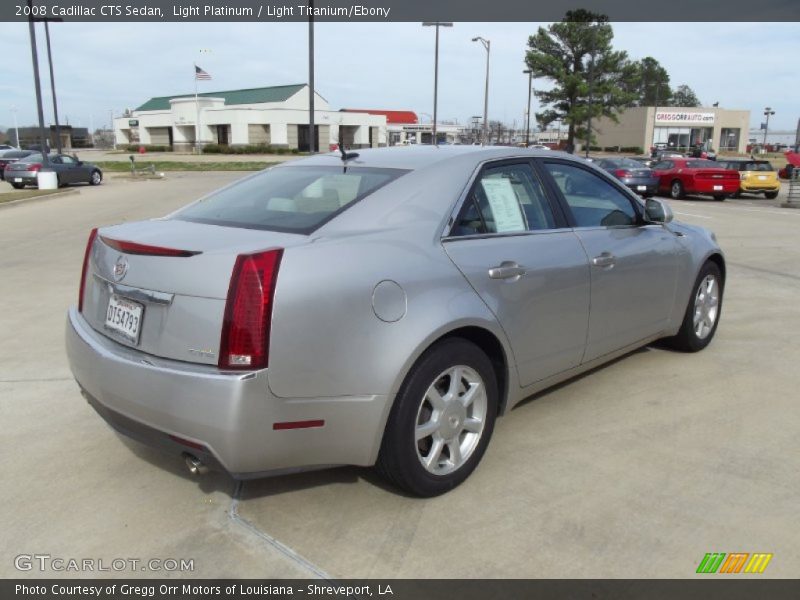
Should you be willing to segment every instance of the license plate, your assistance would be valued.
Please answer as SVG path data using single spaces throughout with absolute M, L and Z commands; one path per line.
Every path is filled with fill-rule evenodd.
M 758 177 L 759 180 L 766 180 L 768 176 L 760 175 Z
M 14 178 L 14 182 L 22 182 L 22 178 Z
M 121 297 L 113 293 L 109 299 L 105 323 L 106 328 L 121 335 L 135 344 L 138 343 L 143 313 L 144 309 L 143 305 Z
M 643 185 L 638 185 L 637 187 L 637 191 L 646 191 L 647 187 Z
M 723 186 L 721 185 L 714 185 L 713 187 L 714 191 L 719 191 L 723 190 Z

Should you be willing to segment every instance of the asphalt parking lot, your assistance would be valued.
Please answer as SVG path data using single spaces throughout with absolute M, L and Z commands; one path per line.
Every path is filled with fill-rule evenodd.
M 706 552 L 773 552 L 765 577 L 799 577 L 800 550 L 796 524 L 800 481 L 800 408 L 798 404 L 800 339 L 800 211 L 777 208 L 780 202 L 747 197 L 722 203 L 699 199 L 671 202 L 677 219 L 714 228 L 728 259 L 728 278 L 722 318 L 716 339 L 706 351 L 690 356 L 652 346 L 524 402 L 499 422 L 482 465 L 462 487 L 431 501 L 407 498 L 388 488 L 367 469 L 345 468 L 248 482 L 239 488 L 221 474 L 193 480 L 180 462 L 121 439 L 85 403 L 71 377 L 63 349 L 65 310 L 75 301 L 86 238 L 92 226 L 163 215 L 242 173 L 172 173 L 163 181 L 128 182 L 111 178 L 99 188 L 81 187 L 80 193 L 0 207 L 0 330 L 4 342 L 0 348 L 0 504 L 0 577 L 81 576 L 71 572 L 17 571 L 13 558 L 21 554 L 46 554 L 67 559 L 194 559 L 193 572 L 109 571 L 100 576 L 284 577 L 363 577 L 690 578 Z

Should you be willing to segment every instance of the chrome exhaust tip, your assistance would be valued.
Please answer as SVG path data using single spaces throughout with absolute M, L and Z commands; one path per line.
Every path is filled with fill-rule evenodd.
M 194 456 L 190 454 L 185 454 L 185 463 L 191 475 L 198 476 L 207 474 L 209 470 L 207 466 L 201 460 Z

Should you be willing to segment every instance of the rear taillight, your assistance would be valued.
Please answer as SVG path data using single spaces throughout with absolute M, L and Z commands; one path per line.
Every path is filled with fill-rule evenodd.
M 84 297 L 84 292 L 86 281 L 86 277 L 88 269 L 92 248 L 97 235 L 97 228 L 94 228 L 90 233 L 86 246 L 84 258 L 81 275 L 79 292 L 78 307 L 79 312 L 82 312 Z
M 232 274 L 226 305 L 221 337 L 219 367 L 225 369 L 252 369 L 268 367 L 269 339 L 275 285 L 283 249 L 275 249 L 263 252 L 238 256 Z
M 35 163 L 27 166 L 26 170 L 28 171 L 37 172 L 42 168 L 42 164 Z
M 620 177 L 629 177 L 631 176 L 631 172 L 627 170 L 623 169 L 618 169 L 614 171 L 615 176 Z

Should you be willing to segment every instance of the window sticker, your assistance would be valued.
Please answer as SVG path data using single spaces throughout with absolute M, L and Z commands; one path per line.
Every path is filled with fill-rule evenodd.
M 522 231 L 526 229 L 520 205 L 510 180 L 504 177 L 482 179 L 481 183 L 494 216 L 495 228 L 498 233 Z

